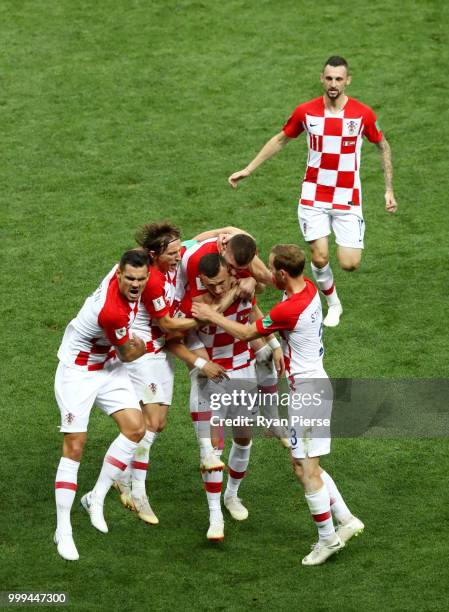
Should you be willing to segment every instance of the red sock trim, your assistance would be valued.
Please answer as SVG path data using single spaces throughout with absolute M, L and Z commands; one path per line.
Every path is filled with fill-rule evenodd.
M 146 471 L 148 468 L 148 463 L 133 461 L 131 467 L 135 469 L 144 470 Z
M 105 456 L 105 462 L 106 462 L 118 468 L 123 471 L 126 469 L 127 465 L 114 457 L 110 455 Z
M 271 386 L 267 386 L 259 387 L 260 392 L 263 394 L 270 394 L 277 393 L 278 390 L 277 385 L 273 385 Z
M 246 472 L 247 471 L 239 472 L 238 472 L 229 467 L 229 476 L 235 479 L 241 479 L 245 476 Z
M 326 296 L 327 296 L 331 295 L 334 291 L 335 290 L 334 283 L 332 283 L 331 287 L 327 289 L 322 289 L 322 293 Z
M 207 421 L 211 419 L 212 414 L 211 410 L 206 412 L 191 412 L 191 417 L 193 422 L 203 421 Z
M 211 493 L 221 493 L 222 489 L 222 482 L 206 482 L 204 484 L 206 492 Z
M 55 489 L 61 489 L 59 488 L 68 489 L 75 491 L 77 490 L 77 485 L 76 483 L 61 481 L 56 481 L 55 484 Z
M 331 518 L 331 512 L 329 511 L 327 511 L 320 514 L 312 515 L 314 521 L 318 523 L 321 522 L 323 522 Z

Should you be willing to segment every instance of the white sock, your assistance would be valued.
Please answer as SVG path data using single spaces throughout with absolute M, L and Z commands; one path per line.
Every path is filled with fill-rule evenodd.
M 147 431 L 140 442 L 135 452 L 131 465 L 132 487 L 133 492 L 139 497 L 145 494 L 145 484 L 149 463 L 149 456 L 151 447 L 158 436 L 158 432 Z
M 94 496 L 99 503 L 103 503 L 107 493 L 115 480 L 119 479 L 131 461 L 138 444 L 133 442 L 121 433 L 120 433 L 107 450 L 99 477 L 95 486 L 92 492 Z
M 61 456 L 56 475 L 55 484 L 55 496 L 57 516 L 57 531 L 62 534 L 71 534 L 72 530 L 70 516 L 71 510 L 76 493 L 77 487 L 77 475 L 80 463 Z
M 330 500 L 329 493 L 326 486 L 324 484 L 321 489 L 312 493 L 305 493 L 305 498 L 318 531 L 319 538 L 320 540 L 328 538 L 335 534 L 335 532 L 330 509 Z
M 316 267 L 312 262 L 311 264 L 312 272 L 318 287 L 324 295 L 329 306 L 335 305 L 340 303 L 336 290 L 332 271 L 329 262 L 324 267 L 320 268 Z
M 210 520 L 222 520 L 223 518 L 221 506 L 221 496 L 223 477 L 223 471 L 216 471 L 214 472 L 204 472 L 202 475 L 207 498 L 210 516 Z M 217 449 L 213 451 L 219 459 L 221 455 L 221 451 Z
M 236 496 L 242 480 L 246 473 L 246 471 L 249 461 L 252 442 L 246 446 L 240 445 L 233 441 L 231 450 L 228 461 L 229 474 L 225 493 L 225 497 L 232 497 Z
M 337 487 L 333 479 L 326 471 L 322 470 L 320 475 L 329 493 L 330 499 L 330 505 L 332 514 L 339 523 L 345 523 L 352 518 L 352 515 Z

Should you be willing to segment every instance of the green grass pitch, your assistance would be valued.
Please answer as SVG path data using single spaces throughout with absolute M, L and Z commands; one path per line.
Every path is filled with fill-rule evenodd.
M 250 509 L 250 519 L 241 524 L 226 522 L 226 541 L 215 547 L 206 543 L 207 509 L 197 468 L 197 452 L 188 411 L 188 377 L 180 365 L 168 427 L 153 449 L 149 480 L 150 499 L 162 523 L 149 529 L 122 508 L 110 492 L 105 512 L 112 531 L 106 537 L 94 531 L 75 503 L 72 522 L 81 560 L 70 565 L 59 558 L 52 543 L 54 524 L 53 483 L 61 445 L 53 386 L 57 350 L 65 326 L 124 249 L 132 246 L 134 230 L 142 223 L 163 218 L 175 220 L 187 238 L 204 229 L 232 223 L 254 233 L 264 259 L 273 242 L 302 242 L 297 225 L 295 203 L 307 153 L 303 136 L 232 192 L 225 181 L 231 172 L 244 167 L 299 102 L 320 95 L 319 72 L 325 58 L 338 52 L 349 60 L 354 78 L 348 93 L 373 107 L 392 146 L 399 213 L 393 217 L 384 212 L 382 175 L 376 148 L 365 143 L 362 170 L 366 224 L 366 249 L 361 270 L 351 276 L 333 268 L 345 311 L 340 327 L 325 334 L 327 372 L 335 378 L 448 378 L 447 309 L 447 140 L 443 135 L 448 122 L 446 93 L 448 8 L 442 0 L 311 2 L 300 1 L 110 0 L 96 3 L 79 0 L 4 0 L 0 6 L 1 225 L 2 259 L 1 289 L 2 337 L 0 590 L 67 591 L 73 610 L 308 610 L 312 611 L 447 610 L 449 595 L 446 560 L 448 548 L 448 444 L 446 438 L 338 439 L 325 463 L 355 513 L 367 523 L 365 533 L 322 568 L 302 568 L 300 562 L 316 534 L 284 450 L 274 441 L 257 438 L 242 496 Z M 94 410 L 85 456 L 78 476 L 80 494 L 95 482 L 105 449 L 115 434 L 114 423 Z M 259 301 L 263 310 L 275 301 L 277 295 L 269 290 Z

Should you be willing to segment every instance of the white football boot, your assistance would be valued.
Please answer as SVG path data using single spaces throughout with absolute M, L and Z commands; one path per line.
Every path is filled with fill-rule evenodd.
M 134 511 L 135 509 L 132 498 L 131 489 L 131 482 L 118 481 L 114 481 L 113 486 L 117 491 L 119 493 L 121 502 L 125 508 L 130 509 L 128 510 Z
M 82 506 L 90 516 L 91 524 L 98 530 L 103 533 L 108 533 L 108 527 L 105 521 L 103 513 L 103 504 L 99 503 L 96 499 L 92 492 L 89 492 L 81 498 L 81 504 Z
M 248 518 L 249 513 L 246 507 L 242 504 L 241 499 L 236 496 L 226 496 L 225 494 L 223 501 L 224 505 L 230 513 L 232 517 L 236 520 L 240 521 L 244 520 Z
M 221 460 L 214 452 L 209 452 L 205 456 L 201 458 L 200 465 L 200 469 L 204 472 L 223 471 L 225 464 Z
M 224 522 L 223 517 L 214 517 L 210 516 L 210 523 L 209 528 L 207 532 L 207 539 L 210 541 L 224 541 Z
M 309 566 L 313 566 L 323 564 L 328 558 L 342 549 L 345 545 L 337 535 L 336 535 L 326 539 L 320 540 L 312 546 L 312 551 L 307 556 L 302 559 L 302 565 Z
M 143 495 L 136 496 L 135 494 L 132 494 L 132 502 L 135 509 L 140 519 L 145 522 L 152 525 L 156 525 L 159 523 L 159 519 L 157 517 L 151 507 L 147 496 L 144 491 Z
M 337 303 L 328 307 L 328 311 L 326 316 L 324 319 L 323 324 L 328 327 L 334 327 L 338 326 L 343 310 L 341 303 Z
M 57 546 L 57 550 L 60 556 L 64 559 L 70 561 L 76 561 L 80 558 L 71 533 L 62 533 L 62 534 L 55 530 L 54 538 L 54 542 Z
M 352 516 L 347 522 L 343 524 L 339 524 L 336 528 L 336 532 L 342 542 L 345 544 L 353 537 L 358 535 L 363 532 L 364 528 L 364 524 L 361 520 L 354 516 Z

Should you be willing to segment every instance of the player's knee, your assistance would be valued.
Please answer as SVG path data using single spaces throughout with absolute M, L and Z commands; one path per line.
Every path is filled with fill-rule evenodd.
M 85 441 L 85 437 L 81 438 L 73 438 L 64 442 L 64 456 L 74 461 L 80 462 L 82 457 Z
M 312 263 L 318 268 L 322 268 L 327 265 L 329 261 L 329 254 L 323 251 L 317 251 L 312 254 Z
M 166 425 L 166 418 L 164 417 L 160 417 L 160 418 L 156 424 L 155 427 L 155 431 L 158 433 L 160 433 L 165 429 Z
M 358 269 L 360 265 L 360 259 L 358 260 L 342 261 L 338 262 L 340 263 L 340 267 L 341 269 L 349 272 L 354 271 Z
M 142 439 L 145 434 L 145 426 L 142 419 L 142 421 L 131 422 L 127 424 L 127 425 L 122 431 L 123 435 L 133 442 L 138 443 Z

